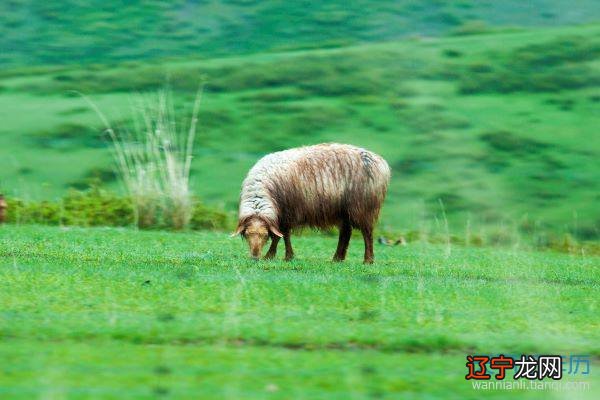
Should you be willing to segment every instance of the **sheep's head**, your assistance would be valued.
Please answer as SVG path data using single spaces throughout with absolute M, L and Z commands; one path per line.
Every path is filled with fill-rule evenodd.
M 240 235 L 248 242 L 251 257 L 254 259 L 260 258 L 262 251 L 270 236 L 274 235 L 280 237 L 284 236 L 282 234 L 275 226 L 264 219 L 257 216 L 253 216 L 239 221 L 238 226 L 232 236 Z

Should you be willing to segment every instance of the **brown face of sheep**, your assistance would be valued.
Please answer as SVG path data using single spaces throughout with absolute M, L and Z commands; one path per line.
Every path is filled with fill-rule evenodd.
M 1 194 L 0 197 L 0 223 L 2 223 L 4 222 L 6 217 L 6 213 L 7 203 L 5 199 Z
M 236 236 L 240 233 L 249 245 L 250 255 L 253 259 L 259 259 L 262 253 L 262 251 L 269 238 L 269 232 L 280 237 L 284 236 L 274 227 L 270 225 L 261 218 L 251 218 L 239 224 L 232 236 Z

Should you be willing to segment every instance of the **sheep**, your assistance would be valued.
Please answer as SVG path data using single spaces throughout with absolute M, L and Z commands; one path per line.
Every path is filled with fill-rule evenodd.
M 6 219 L 6 210 L 8 206 L 4 196 L 1 193 L 0 195 L 0 224 L 4 223 Z
M 386 161 L 377 154 L 356 146 L 333 143 L 326 143 L 310 146 L 295 148 L 266 155 L 253 166 L 243 182 L 240 198 L 238 225 L 232 236 L 240 235 L 247 240 L 252 258 L 258 259 L 267 241 L 271 238 L 271 245 L 264 258 L 271 259 L 275 257 L 279 240 L 283 237 L 285 245 L 285 261 L 291 260 L 294 255 L 290 238 L 290 230 L 305 226 L 324 229 L 335 226 L 339 227 L 339 240 L 333 261 L 345 260 L 353 228 L 360 230 L 365 242 L 364 263 L 373 263 L 373 229 L 385 198 L 390 177 L 390 169 Z

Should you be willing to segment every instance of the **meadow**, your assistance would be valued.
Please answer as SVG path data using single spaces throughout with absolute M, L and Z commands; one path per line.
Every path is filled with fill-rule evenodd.
M 335 238 L 307 236 L 293 238 L 298 258 L 288 264 L 280 260 L 255 262 L 248 259 L 245 242 L 214 232 L 184 233 L 148 232 L 119 228 L 67 228 L 7 225 L 0 227 L 0 397 L 7 398 L 324 398 L 481 398 L 464 378 L 466 354 L 583 354 L 592 357 L 591 375 L 564 377 L 591 383 L 591 390 L 580 393 L 585 398 L 597 398 L 600 332 L 598 323 L 600 259 L 549 252 L 531 252 L 506 248 L 475 248 L 417 243 L 402 247 L 377 246 L 375 266 L 361 265 L 362 242 L 352 241 L 347 263 L 330 262 L 335 246 Z M 574 393 L 533 391 L 492 391 L 484 395 L 495 397 L 566 398 Z

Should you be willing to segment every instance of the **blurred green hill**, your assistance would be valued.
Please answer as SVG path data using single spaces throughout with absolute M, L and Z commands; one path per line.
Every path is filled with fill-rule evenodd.
M 595 0 L 566 1 L 562 0 L 503 0 L 403 0 L 312 1 L 206 0 L 145 1 L 137 0 L 77 0 L 51 1 L 8 0 L 0 2 L 0 65 L 87 63 L 97 63 L 177 56 L 207 56 L 238 54 L 261 51 L 278 51 L 303 48 L 317 48 L 393 40 L 409 36 L 435 36 L 443 34 L 469 34 L 502 27 L 556 26 L 597 21 L 600 17 L 600 8 Z
M 393 178 L 381 225 L 389 230 L 424 229 L 425 224 L 441 224 L 445 214 L 453 232 L 489 226 L 508 232 L 566 231 L 581 239 L 593 240 L 599 237 L 600 176 L 598 170 L 600 112 L 600 26 L 592 24 L 578 27 L 540 28 L 510 32 L 436 38 L 418 38 L 334 48 L 259 53 L 225 58 L 188 57 L 167 61 L 130 61 L 108 64 L 23 67 L 3 70 L 0 74 L 0 147 L 3 153 L 0 186 L 9 194 L 32 198 L 55 198 L 71 187 L 84 187 L 94 178 L 118 189 L 109 151 L 98 118 L 72 89 L 88 94 L 109 117 L 116 127 L 132 127 L 132 93 L 152 92 L 168 84 L 172 89 L 176 109 L 183 121 L 199 83 L 206 82 L 196 154 L 192 172 L 193 189 L 208 202 L 235 210 L 241 182 L 249 167 L 264 153 L 299 145 L 331 141 L 354 143 L 381 153 L 393 168 Z

